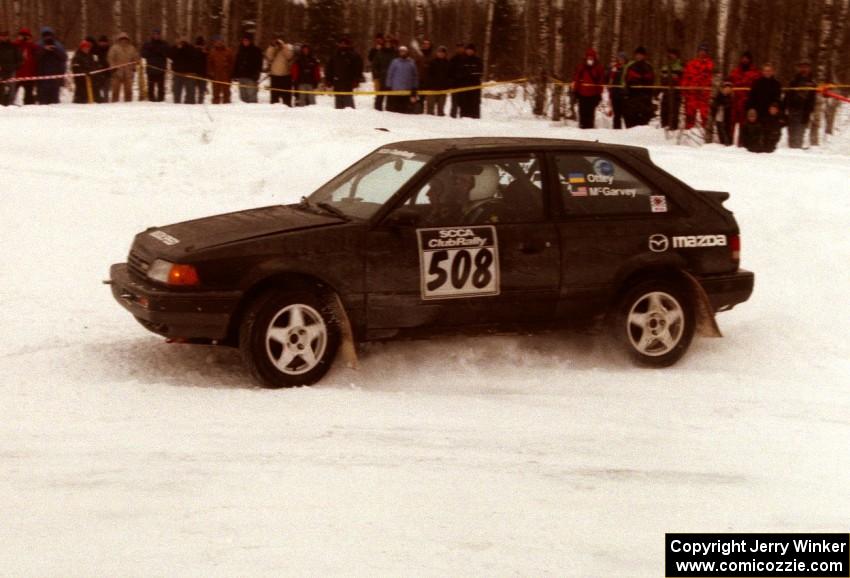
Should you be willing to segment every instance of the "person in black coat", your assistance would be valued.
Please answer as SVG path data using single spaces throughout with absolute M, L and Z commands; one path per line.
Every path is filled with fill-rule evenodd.
M 197 57 L 197 50 L 190 44 L 186 38 L 180 38 L 169 50 L 168 56 L 171 61 L 172 79 L 173 103 L 195 104 L 196 81 L 188 76 L 195 75 L 195 64 Z
M 332 86 L 334 91 L 343 92 L 351 92 L 362 82 L 363 68 L 363 60 L 352 48 L 350 38 L 344 37 L 339 41 L 337 50 L 328 62 L 325 72 L 326 84 Z M 353 95 L 335 95 L 335 108 L 339 109 L 346 108 L 355 108 Z
M 111 77 L 110 73 L 103 72 L 96 74 L 92 77 L 96 103 L 108 103 L 110 100 L 110 81 Z M 109 37 L 101 34 L 93 44 L 92 53 L 97 64 L 97 70 L 100 71 L 109 67 L 108 58 L 108 54 L 110 47 Z
M 257 84 L 263 67 L 263 54 L 261 49 L 254 44 L 253 34 L 245 33 L 242 38 L 234 63 L 233 77 L 239 86 L 240 99 L 247 103 L 257 103 Z
M 151 37 L 143 46 L 141 55 L 146 61 L 147 66 L 148 89 L 148 100 L 155 102 L 160 102 L 164 100 L 164 94 L 165 76 L 169 46 L 161 37 L 161 33 L 159 29 L 153 29 Z
M 15 76 L 16 72 L 23 61 L 23 57 L 20 50 L 11 42 L 9 32 L 4 30 L 0 32 L 0 80 L 7 80 L 11 79 Z M 15 94 L 15 84 L 10 82 L 0 83 L 0 105 L 4 106 L 8 106 L 13 103 Z
M 89 102 L 89 90 L 91 90 L 91 98 L 94 102 L 94 90 L 93 79 L 89 75 L 97 69 L 98 64 L 92 52 L 92 43 L 87 40 L 83 40 L 80 44 L 71 61 L 72 72 L 75 74 L 82 74 L 86 76 L 75 76 L 74 81 L 75 87 L 73 99 L 73 103 L 83 104 Z
M 775 77 L 775 71 L 772 63 L 765 63 L 762 68 L 762 76 L 753 82 L 746 104 L 747 110 L 752 109 L 756 110 L 761 121 L 767 117 L 769 105 L 774 102 L 781 102 L 782 94 L 782 88 L 781 84 Z
M 785 93 L 784 108 L 787 115 L 789 148 L 802 148 L 806 130 L 809 125 L 810 117 L 815 107 L 816 93 L 816 84 L 812 78 L 810 61 L 805 60 L 798 63 L 798 71 L 788 88 L 795 88 L 804 90 L 790 90 Z
M 456 53 L 449 59 L 449 75 L 452 83 L 451 88 L 456 88 L 460 86 L 462 62 L 465 57 L 465 45 L 462 43 L 456 43 Z M 452 93 L 450 96 L 451 105 L 450 106 L 450 117 L 455 118 L 460 117 L 460 106 L 461 98 L 460 93 Z
M 426 73 L 426 84 L 429 90 L 439 91 L 450 89 L 452 85 L 451 71 L 446 46 L 439 46 L 433 59 L 427 64 Z M 447 99 L 445 94 L 439 95 L 429 95 L 426 97 L 425 112 L 432 115 L 445 116 L 445 104 Z
M 458 80 L 458 87 L 471 87 L 478 86 L 482 83 L 483 69 L 483 62 L 476 54 L 476 48 L 474 44 L 467 44 L 465 48 L 465 55 L 460 61 L 459 65 Z M 476 118 L 480 118 L 481 88 L 472 90 L 468 90 L 458 93 L 458 98 L 461 117 Z
M 655 80 L 654 69 L 646 59 L 647 55 L 645 48 L 639 47 L 635 50 L 633 60 L 625 66 L 622 78 L 624 85 L 624 120 L 627 128 L 647 125 L 654 115 L 654 109 L 652 101 L 653 89 L 649 88 L 639 88 L 637 87 L 653 85 Z
M 715 96 L 711 104 L 711 115 L 714 121 L 714 125 L 719 143 L 728 146 L 732 144 L 733 132 L 733 85 L 731 81 L 724 81 L 720 90 Z
M 192 69 L 193 81 L 189 86 L 189 90 L 194 92 L 195 96 L 192 100 L 196 103 L 203 104 L 207 90 L 208 66 L 208 52 L 206 48 L 205 40 L 203 36 L 199 36 L 195 38 L 194 47 L 194 55 Z

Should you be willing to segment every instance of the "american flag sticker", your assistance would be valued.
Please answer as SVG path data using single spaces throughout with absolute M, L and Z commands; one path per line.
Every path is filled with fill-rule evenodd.
M 571 195 L 575 197 L 584 197 L 588 196 L 588 189 L 584 186 L 577 187 L 571 188 Z
M 667 212 L 668 210 L 666 201 L 666 197 L 663 195 L 651 195 L 650 197 L 651 211 L 654 213 L 660 213 Z

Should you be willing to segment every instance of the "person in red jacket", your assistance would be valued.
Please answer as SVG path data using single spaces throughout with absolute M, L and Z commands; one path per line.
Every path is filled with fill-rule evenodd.
M 595 111 L 601 99 L 605 77 L 604 69 L 598 60 L 596 51 L 592 48 L 588 48 L 585 53 L 585 59 L 577 68 L 574 74 L 572 88 L 579 100 L 579 116 L 580 128 L 585 129 L 594 128 L 595 122 Z
M 315 91 L 321 80 L 321 70 L 319 62 L 312 53 L 311 45 L 305 43 L 300 48 L 299 54 L 295 58 L 291 66 L 291 73 L 292 83 L 298 91 L 302 91 L 297 94 L 297 99 L 296 106 L 315 105 L 315 95 L 304 91 Z
M 684 69 L 682 79 L 682 86 L 687 87 L 684 91 L 686 129 L 693 128 L 696 123 L 697 114 L 699 114 L 701 126 L 706 127 L 709 113 L 712 79 L 714 68 L 714 64 L 708 53 L 708 47 L 707 43 L 701 43 L 698 49 L 697 57 L 689 61 Z
M 27 77 L 32 77 L 37 75 L 38 56 L 40 48 L 37 44 L 32 41 L 32 36 L 31 31 L 27 28 L 21 28 L 18 33 L 18 38 L 13 44 L 20 50 L 22 57 L 22 62 L 17 71 L 16 76 L 20 78 Z M 24 89 L 24 97 L 23 104 L 27 105 L 36 104 L 37 100 L 36 95 L 36 80 L 20 81 L 16 85 Z
M 732 130 L 734 135 L 735 127 L 742 125 L 746 122 L 746 105 L 753 82 L 761 76 L 760 72 L 753 64 L 753 59 L 752 55 L 749 51 L 745 51 L 740 58 L 739 65 L 730 72 L 729 79 L 733 85 L 733 103 Z M 739 139 L 738 146 L 744 146 Z

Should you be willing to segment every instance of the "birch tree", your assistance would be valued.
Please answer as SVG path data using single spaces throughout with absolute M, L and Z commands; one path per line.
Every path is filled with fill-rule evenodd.
M 817 52 L 815 77 L 816 81 L 823 82 L 827 77 L 829 53 L 832 46 L 833 36 L 833 0 L 823 0 L 820 27 L 821 34 Z M 820 134 L 821 118 L 823 114 L 823 98 L 819 94 L 816 98 L 815 108 L 812 116 L 810 132 L 810 142 L 811 146 L 818 146 L 820 143 Z
M 838 77 L 836 72 L 841 55 L 841 50 L 843 39 L 847 29 L 847 20 L 850 15 L 850 0 L 839 0 L 838 12 L 835 24 L 834 36 L 829 59 L 828 77 L 816 79 L 821 82 L 838 83 Z M 834 132 L 836 114 L 840 104 L 837 99 L 831 98 L 826 102 L 825 111 L 825 133 L 832 135 Z M 823 100 L 823 96 L 818 100 Z
M 547 92 L 547 86 L 548 76 L 550 72 L 550 53 L 549 49 L 550 41 L 550 7 L 549 0 L 537 0 L 537 44 L 536 48 L 537 52 L 537 62 L 538 68 L 533 113 L 538 116 L 543 116 L 545 112 Z
M 721 73 L 725 68 L 726 43 L 729 14 L 730 0 L 719 0 L 718 6 L 717 25 L 717 42 L 715 68 L 716 72 Z
M 616 55 L 621 50 L 622 44 L 621 37 L 623 6 L 623 0 L 614 0 L 613 28 L 611 42 L 611 55 Z
M 483 55 L 483 75 L 482 80 L 486 82 L 489 78 L 491 50 L 492 33 L 494 17 L 495 4 L 495 0 L 488 0 L 487 5 L 487 13 L 484 48 Z
M 121 0 L 114 0 L 112 13 L 114 30 L 116 36 L 122 29 L 122 4 Z
M 553 75 L 556 80 L 564 81 L 563 75 L 564 61 L 564 40 L 563 36 L 564 22 L 564 0 L 554 0 L 552 7 L 554 11 L 554 44 Z M 562 117 L 562 106 L 563 84 L 557 83 L 553 86 L 552 107 L 552 121 L 560 121 Z
M 222 0 L 221 4 L 220 21 L 220 30 L 219 34 L 224 38 L 226 43 L 229 36 L 230 14 L 231 4 L 231 0 Z

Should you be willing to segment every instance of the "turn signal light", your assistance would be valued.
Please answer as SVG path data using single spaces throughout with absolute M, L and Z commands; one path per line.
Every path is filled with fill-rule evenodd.
M 191 286 L 199 284 L 199 278 L 196 270 L 192 265 L 178 264 L 173 264 L 169 272 L 168 279 L 168 284 L 173 285 Z
M 181 286 L 194 286 L 200 284 L 199 276 L 194 266 L 185 264 L 176 264 L 160 259 L 156 259 L 152 264 L 148 271 L 148 277 L 159 282 L 170 285 Z

